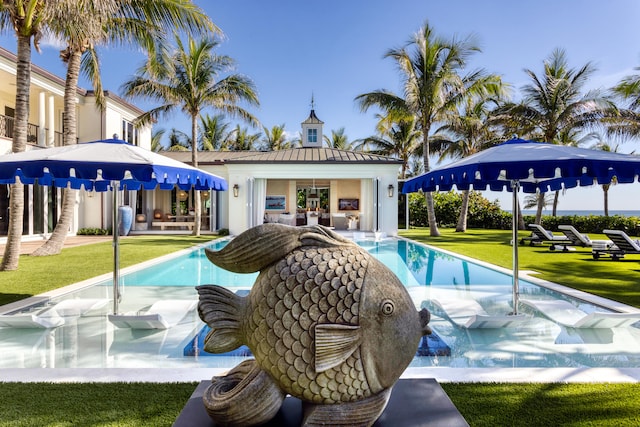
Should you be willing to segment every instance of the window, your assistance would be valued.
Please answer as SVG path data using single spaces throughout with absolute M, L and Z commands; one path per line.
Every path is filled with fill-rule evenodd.
M 123 119 L 122 124 L 122 140 L 126 141 L 131 144 L 135 145 L 139 145 L 138 130 L 133 125 L 133 123 Z
M 308 129 L 308 134 L 307 136 L 308 142 L 313 143 L 317 143 L 317 129 Z

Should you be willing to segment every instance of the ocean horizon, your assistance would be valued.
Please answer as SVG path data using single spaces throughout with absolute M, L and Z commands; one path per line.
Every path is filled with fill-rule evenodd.
M 604 216 L 604 210 L 557 210 L 557 216 L 591 216 L 589 215 L 598 216 Z M 628 217 L 640 217 L 640 210 L 609 210 L 609 216 L 613 216 L 618 215 Z M 524 215 L 535 215 L 537 210 L 531 210 L 527 209 L 522 211 Z M 552 210 L 546 210 L 546 209 L 542 211 L 543 216 L 552 216 Z M 511 212 L 510 208 L 507 212 Z

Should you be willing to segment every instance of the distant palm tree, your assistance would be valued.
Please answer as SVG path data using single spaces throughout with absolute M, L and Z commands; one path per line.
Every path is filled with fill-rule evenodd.
M 390 114 L 396 120 L 412 117 L 416 119 L 417 127 L 422 133 L 424 171 L 430 171 L 430 150 L 429 139 L 432 125 L 444 118 L 445 114 L 455 109 L 466 94 L 491 92 L 495 87 L 492 83 L 496 76 L 488 75 L 482 70 L 475 70 L 468 74 L 460 75 L 466 67 L 468 58 L 480 50 L 472 38 L 446 40 L 436 35 L 433 28 L 427 22 L 412 37 L 405 47 L 388 51 L 385 56 L 394 60 L 400 72 L 403 85 L 403 98 L 385 90 L 380 90 L 356 96 L 356 101 L 363 112 L 374 106 L 380 107 L 386 114 Z M 425 193 L 430 232 L 430 236 L 439 236 L 432 194 Z
M 172 128 L 168 138 L 169 140 L 169 146 L 167 150 L 172 152 L 179 151 L 187 151 L 191 150 L 191 140 L 188 135 L 181 131 Z
M 247 128 L 242 128 L 237 124 L 236 127 L 231 133 L 227 146 L 228 150 L 233 151 L 245 151 L 254 150 L 261 136 L 261 133 L 250 134 Z
M 230 134 L 229 128 L 230 124 L 224 121 L 224 115 L 220 114 L 212 116 L 206 115 L 200 117 L 201 123 L 201 139 L 200 148 L 205 151 L 218 151 L 223 149 L 227 145 Z
M 323 139 L 324 141 L 329 148 L 332 148 L 344 150 L 352 150 L 352 144 L 348 141 L 348 137 L 345 134 L 345 128 L 343 127 L 337 130 L 331 130 L 331 138 L 324 134 Z
M 584 87 L 596 69 L 590 62 L 579 68 L 569 68 L 565 51 L 557 48 L 544 62 L 544 73 L 540 76 L 528 69 L 524 70 L 532 82 L 522 88 L 524 96 L 520 103 L 507 103 L 498 110 L 495 116 L 496 122 L 508 125 L 510 130 L 515 130 L 520 135 L 550 143 L 559 144 L 573 143 L 582 133 L 595 127 L 608 118 L 618 117 L 617 108 L 611 99 L 596 89 L 583 93 Z M 535 222 L 540 225 L 541 219 L 543 198 L 539 197 L 539 204 Z M 557 204 L 557 193 L 554 208 Z
M 156 152 L 162 151 L 164 148 L 161 142 L 162 138 L 166 132 L 165 129 L 155 129 L 157 130 L 153 130 L 151 137 L 151 151 Z
M 460 113 L 449 114 L 444 125 L 438 128 L 430 140 L 435 152 L 440 154 L 439 161 L 449 158 L 457 159 L 467 157 L 490 147 L 499 142 L 500 136 L 489 124 L 488 119 L 491 112 L 491 106 L 496 105 L 493 101 L 485 98 L 469 97 L 466 101 L 464 107 Z M 455 232 L 466 232 L 469 200 L 469 190 L 462 190 L 462 202 L 460 214 Z
M 206 38 L 196 41 L 189 36 L 186 45 L 176 36 L 176 50 L 167 54 L 160 54 L 148 60 L 133 79 L 123 85 L 124 94 L 129 97 L 141 97 L 162 102 L 161 106 L 152 109 L 138 117 L 140 123 L 148 123 L 179 108 L 191 117 L 191 141 L 198 141 L 198 128 L 197 121 L 203 109 L 212 108 L 223 112 L 231 117 L 238 117 L 256 126 L 260 123 L 250 112 L 239 105 L 242 101 L 256 107 L 259 103 L 254 83 L 248 78 L 239 74 L 231 74 L 217 81 L 220 73 L 229 70 L 235 62 L 228 56 L 214 54 L 214 50 L 219 44 L 216 40 Z M 193 235 L 199 236 L 201 225 L 201 201 L 199 191 L 195 191 L 194 204 L 195 213 Z M 193 145 L 191 150 L 192 154 L 192 166 L 198 167 L 197 145 Z
M 285 124 L 276 125 L 269 129 L 265 127 L 263 129 L 264 135 L 262 143 L 266 151 L 273 151 L 287 149 L 292 148 L 292 145 L 291 141 L 288 141 L 285 129 Z
M 640 66 L 633 69 L 638 73 L 626 76 L 616 85 L 611 90 L 614 95 L 624 102 L 626 108 L 620 111 L 620 117 L 616 120 L 612 120 L 608 123 L 608 132 L 610 136 L 629 137 L 636 137 L 640 136 Z
M 416 123 L 413 117 L 393 123 L 389 123 L 385 120 L 381 120 L 378 125 L 380 135 L 371 136 L 356 142 L 355 149 L 381 155 L 399 158 L 402 162 L 400 177 L 402 179 L 406 179 L 410 159 L 417 154 L 421 139 L 421 135 L 420 131 L 416 129 Z

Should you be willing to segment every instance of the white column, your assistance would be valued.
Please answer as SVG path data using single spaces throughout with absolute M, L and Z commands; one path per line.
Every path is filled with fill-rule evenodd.
M 43 91 L 39 93 L 38 104 L 38 125 L 37 144 L 42 146 L 46 146 L 46 101 L 46 93 Z
M 53 147 L 55 142 L 55 133 L 56 129 L 55 116 L 54 101 L 54 97 L 51 93 L 48 97 L 47 114 L 48 131 L 47 134 L 47 147 Z

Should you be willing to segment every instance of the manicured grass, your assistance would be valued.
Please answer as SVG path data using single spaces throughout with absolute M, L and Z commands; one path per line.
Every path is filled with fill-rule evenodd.
M 77 384 L 25 383 L 0 383 L 0 427 L 81 426 L 141 426 L 150 427 L 171 426 L 198 384 L 194 383 L 151 384 L 147 383 L 99 383 Z M 614 426 L 619 427 L 640 425 L 640 384 L 509 384 L 441 383 L 442 387 L 471 426 Z
M 549 251 L 549 243 L 539 246 L 519 245 L 519 270 L 533 270 L 540 273 L 537 277 L 576 289 L 594 294 L 640 308 L 640 255 L 630 255 L 619 261 L 613 261 L 609 258 L 593 259 L 590 248 L 577 247 L 575 252 Z M 428 229 L 400 230 L 399 235 L 420 242 L 464 255 L 510 269 L 512 265 L 511 231 L 472 229 L 462 233 L 457 233 L 452 229 L 440 229 L 441 237 L 430 237 Z M 591 240 L 608 240 L 605 235 L 589 234 Z M 529 232 L 521 231 L 518 239 L 528 236 Z
M 171 426 L 198 384 L 192 383 L 164 383 L 160 384 L 124 383 L 53 384 L 49 383 L 0 383 L 0 427 L 32 427 L 53 426 L 60 427 L 83 426 L 109 426 L 136 427 Z
M 18 270 L 12 271 L 0 271 L 0 305 L 12 302 L 98 276 L 113 271 L 113 246 L 111 241 L 66 248 L 58 255 L 42 257 L 21 256 Z M 206 243 L 217 236 L 199 236 L 166 235 L 164 236 L 131 236 L 120 239 L 120 268 L 129 266 L 199 244 Z

